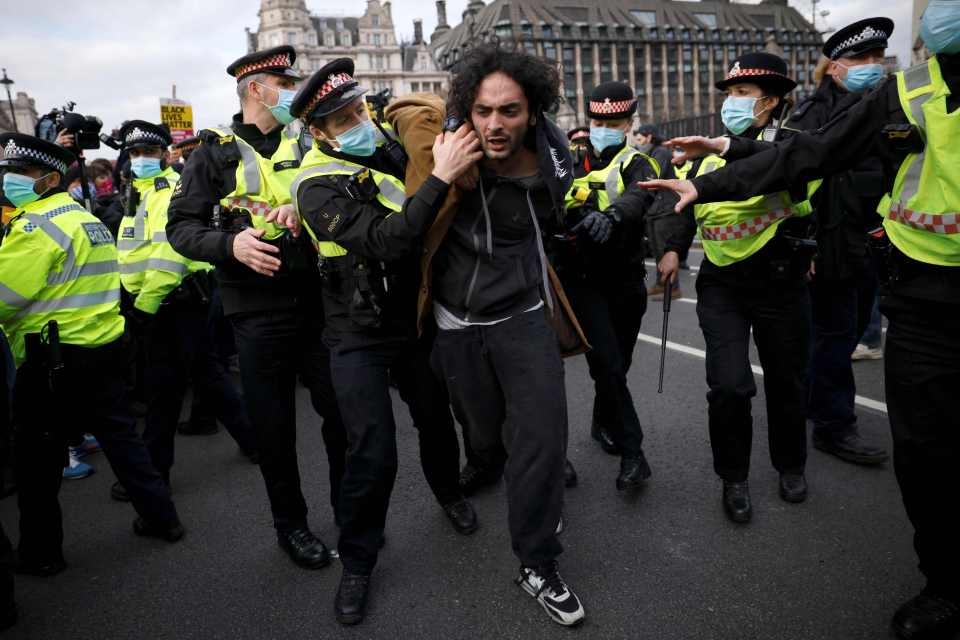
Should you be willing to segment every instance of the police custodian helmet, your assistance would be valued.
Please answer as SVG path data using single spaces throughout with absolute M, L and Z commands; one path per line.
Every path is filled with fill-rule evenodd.
M 332 61 L 316 72 L 304 83 L 294 98 L 290 110 L 293 115 L 307 122 L 328 115 L 346 106 L 358 97 L 366 93 L 367 89 L 361 87 L 354 77 L 354 61 L 349 58 L 340 58 Z

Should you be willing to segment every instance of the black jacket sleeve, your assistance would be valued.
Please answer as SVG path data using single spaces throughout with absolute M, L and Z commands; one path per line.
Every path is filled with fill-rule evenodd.
M 401 212 L 393 214 L 374 200 L 367 202 L 356 200 L 344 194 L 338 176 L 321 175 L 305 180 L 298 191 L 299 213 L 319 241 L 334 241 L 353 253 L 378 260 L 391 261 L 408 255 L 419 247 L 418 241 L 433 221 L 449 190 L 449 185 L 434 176 L 430 175 L 413 196 L 407 198 Z
M 205 145 L 201 145 L 191 156 L 171 198 L 166 229 L 169 242 L 178 253 L 190 259 L 205 261 L 216 265 L 230 261 L 233 257 L 232 248 L 234 233 L 211 229 L 210 224 L 213 209 L 223 195 L 233 189 L 233 185 L 225 185 L 222 173 Z
M 654 193 L 643 189 L 637 186 L 637 181 L 645 181 L 657 177 L 649 161 L 640 156 L 636 156 L 622 171 L 622 175 L 624 183 L 624 192 L 615 200 L 611 203 L 610 208 L 614 210 L 618 219 L 641 222 L 656 198 Z
M 739 201 L 756 195 L 786 190 L 797 191 L 812 180 L 844 171 L 857 164 L 862 158 L 864 149 L 870 149 L 879 137 L 882 129 L 888 123 L 903 123 L 908 122 L 900 107 L 895 80 L 888 80 L 884 85 L 858 102 L 849 109 L 838 114 L 817 131 L 798 133 L 790 138 L 748 158 L 730 163 L 718 170 L 693 179 L 701 203 L 732 200 Z
M 678 214 L 674 213 L 674 208 L 679 198 L 673 191 L 663 191 L 658 193 L 655 209 L 658 216 L 662 216 L 664 221 L 662 224 L 669 224 L 669 231 L 665 234 L 664 253 L 671 251 L 682 253 L 690 247 L 696 234 L 696 224 L 693 205 L 688 206 Z M 690 170 L 688 175 L 695 175 L 699 169 L 703 160 L 697 159 Z

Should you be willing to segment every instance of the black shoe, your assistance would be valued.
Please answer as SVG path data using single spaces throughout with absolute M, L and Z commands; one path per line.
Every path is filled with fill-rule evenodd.
M 808 492 L 808 487 L 804 474 L 781 473 L 779 483 L 779 493 L 781 498 L 785 501 L 792 503 L 800 503 L 806 500 Z
M 835 456 L 847 462 L 864 465 L 878 465 L 888 460 L 889 456 L 887 451 L 879 447 L 868 444 L 864 441 L 858 432 L 854 429 L 845 433 L 837 434 L 819 434 L 815 431 L 812 439 L 813 445 L 816 449 Z
M 187 421 L 178 423 L 177 431 L 180 435 L 189 436 L 204 436 L 216 434 L 218 431 L 218 426 L 215 421 L 207 422 L 194 423 Z
M 591 435 L 600 445 L 602 450 L 611 455 L 621 455 L 621 450 L 619 446 L 610 434 L 605 427 L 601 426 L 594 422 L 591 428 Z
M 752 507 L 748 483 L 747 481 L 739 482 L 731 482 L 723 481 L 723 503 L 724 509 L 727 515 L 733 522 L 740 523 L 745 523 L 749 522 L 752 516 Z
M 344 625 L 354 625 L 359 623 L 363 620 L 367 604 L 370 581 L 370 575 L 351 574 L 344 571 L 334 600 L 334 608 L 337 621 Z
M 960 602 L 929 593 L 925 590 L 915 597 L 899 607 L 892 619 L 891 626 L 897 637 L 908 640 L 934 639 L 938 638 L 949 639 L 960 627 Z
M 482 469 L 467 463 L 463 468 L 461 472 L 459 482 L 462 493 L 467 497 L 471 496 L 484 487 L 495 485 L 500 479 L 502 472 L 498 473 L 487 469 Z
M 571 488 L 576 486 L 578 482 L 578 476 L 576 471 L 571 462 L 567 459 L 564 466 L 564 484 L 565 488 Z
M 56 575 L 65 570 L 67 566 L 66 563 L 62 557 L 50 558 L 31 558 L 20 555 L 18 555 L 14 569 L 17 574 L 41 577 L 48 577 Z
M 113 500 L 123 502 L 130 502 L 130 498 L 125 487 L 118 481 L 115 481 L 112 485 L 110 491 L 110 496 Z
M 133 529 L 135 534 L 139 536 L 159 538 L 171 543 L 175 543 L 184 537 L 185 530 L 179 521 L 169 524 L 164 525 L 149 523 L 141 517 L 137 517 L 133 523 Z
M 307 569 L 318 569 L 327 566 L 330 561 L 330 554 L 324 543 L 319 539 L 307 528 L 303 527 L 283 532 L 277 532 L 279 546 L 284 550 L 297 565 Z
M 16 603 L 12 602 L 0 611 L 0 631 L 6 630 L 15 625 L 18 619 L 18 609 Z
M 620 491 L 642 487 L 644 481 L 650 478 L 652 472 L 642 451 L 638 457 L 624 457 L 621 459 L 620 472 L 616 480 L 616 488 Z
M 442 506 L 444 512 L 457 532 L 464 535 L 468 535 L 474 533 L 478 528 L 478 522 L 476 514 L 470 502 L 463 498 Z

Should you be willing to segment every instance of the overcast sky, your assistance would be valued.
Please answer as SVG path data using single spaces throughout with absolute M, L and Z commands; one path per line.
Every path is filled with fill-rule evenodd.
M 27 3 L 22 0 L 0 0 L 3 33 L 0 37 L 0 63 L 14 82 L 13 91 L 25 91 L 34 98 L 41 114 L 69 99 L 76 102 L 78 112 L 100 116 L 108 131 L 126 119 L 159 120 L 159 97 L 170 97 L 172 83 L 176 83 L 178 96 L 193 103 L 195 129 L 225 123 L 237 109 L 234 85 L 224 69 L 234 59 L 246 53 L 245 27 L 257 30 L 259 0 L 166 0 L 160 4 L 152 0 L 88 0 L 80 5 L 73 1 L 55 0 Z M 820 8 L 832 12 L 825 22 L 834 29 L 858 19 L 874 15 L 887 15 L 897 23 L 892 50 L 903 63 L 909 63 L 911 6 L 910 0 L 822 0 Z M 425 35 L 429 36 L 437 22 L 433 0 L 393 0 L 393 15 L 399 38 L 412 39 L 414 18 L 423 18 Z M 311 12 L 327 15 L 358 15 L 365 5 L 361 0 L 351 3 L 357 11 L 342 12 L 330 8 L 344 3 L 325 0 L 306 0 Z M 468 0 L 447 0 L 449 23 L 456 25 Z M 808 17 L 810 0 L 789 0 Z M 89 156 L 109 155 L 96 150 Z

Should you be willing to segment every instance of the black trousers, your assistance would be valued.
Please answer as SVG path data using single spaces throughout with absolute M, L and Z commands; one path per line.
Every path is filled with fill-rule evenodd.
M 38 561 L 62 559 L 63 528 L 58 496 L 71 435 L 64 430 L 65 425 L 73 433 L 90 432 L 97 438 L 115 475 L 126 490 L 137 513 L 149 522 L 167 526 L 179 520 L 168 487 L 153 465 L 130 412 L 123 375 L 127 368 L 131 351 L 126 337 L 107 345 L 93 348 L 63 345 L 64 368 L 56 397 L 50 393 L 46 370 L 28 362 L 19 367 L 14 389 L 13 412 L 16 434 L 16 464 L 20 518 L 19 557 Z
M 445 382 L 457 419 L 469 434 L 470 442 L 479 457 L 505 446 L 508 456 L 504 472 L 507 484 L 508 518 L 513 550 L 524 566 L 536 567 L 552 562 L 563 551 L 555 530 L 561 516 L 563 500 L 563 472 L 567 440 L 567 409 L 562 362 L 554 332 L 548 325 L 543 312 L 538 310 L 520 314 L 497 325 L 438 331 L 432 355 L 433 367 Z
M 243 451 L 248 452 L 256 451 L 256 438 L 246 412 L 241 395 L 216 352 L 215 336 L 210 332 L 211 305 L 198 302 L 175 302 L 162 305 L 147 329 L 144 344 L 146 355 L 145 363 L 147 403 L 146 425 L 143 436 L 155 466 L 167 480 L 174 461 L 174 445 L 176 430 L 187 390 L 192 379 L 195 394 L 204 398 L 212 410 L 213 417 L 222 423 Z
M 376 563 L 390 498 L 398 467 L 395 422 L 389 386 L 392 377 L 418 431 L 421 465 L 426 479 L 438 502 L 445 505 L 462 498 L 459 486 L 459 445 L 446 391 L 429 366 L 429 340 L 373 343 L 334 348 L 331 353 L 331 365 L 337 399 L 346 429 L 349 446 L 339 502 L 340 537 L 338 548 L 345 570 L 369 575 Z
M 905 297 L 895 293 L 881 300 L 881 309 L 889 320 L 884 364 L 886 398 L 894 445 L 894 466 L 907 514 L 915 529 L 914 542 L 920 566 L 931 588 L 960 598 L 960 524 L 955 516 L 957 472 L 960 467 L 960 415 L 956 403 L 956 394 L 960 386 L 960 300 L 936 301 Z
M 753 434 L 752 425 L 751 401 L 757 390 L 749 359 L 749 345 L 751 329 L 763 370 L 768 422 L 768 435 L 771 460 L 776 470 L 782 473 L 802 473 L 806 462 L 805 375 L 809 350 L 810 322 L 810 305 L 806 284 L 799 280 L 770 281 L 769 286 L 736 286 L 727 280 L 702 269 L 696 283 L 698 295 L 697 312 L 706 343 L 706 365 L 709 411 L 709 429 L 716 473 L 726 481 L 744 481 L 748 478 Z
M 300 308 L 235 314 L 230 316 L 236 336 L 244 398 L 249 418 L 255 429 L 257 449 L 275 526 L 280 531 L 307 526 L 307 506 L 301 490 L 296 445 L 297 420 L 295 394 L 298 377 L 308 390 L 314 410 L 323 418 L 322 433 L 327 452 L 331 500 L 335 519 L 346 450 L 346 438 L 331 381 L 329 352 L 322 340 L 323 309 L 310 299 L 303 299 Z
M 643 432 L 627 382 L 627 373 L 632 363 L 633 353 L 642 319 L 647 307 L 647 292 L 642 280 L 637 283 L 623 283 L 619 286 L 595 286 L 590 281 L 574 280 L 562 284 L 592 349 L 586 355 L 590 373 L 595 385 L 595 396 L 593 408 L 593 421 L 603 427 L 621 445 L 624 456 L 635 457 L 642 453 Z

